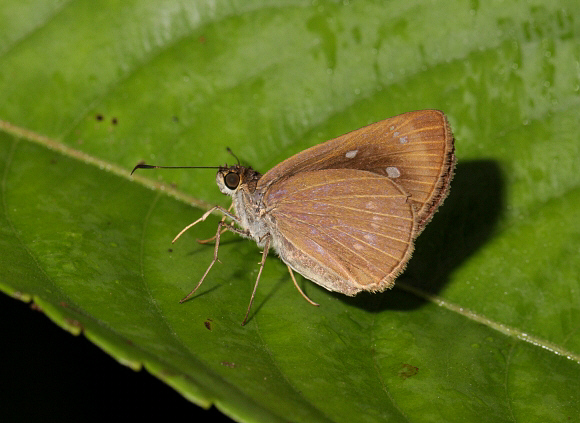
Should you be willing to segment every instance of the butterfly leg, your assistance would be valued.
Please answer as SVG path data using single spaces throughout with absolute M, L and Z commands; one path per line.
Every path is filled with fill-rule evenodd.
M 215 263 L 218 259 L 218 254 L 220 239 L 222 232 L 223 226 L 225 230 L 229 230 L 235 233 L 246 236 L 248 235 L 246 232 L 236 228 L 231 227 L 230 225 L 220 221 L 215 237 L 216 241 L 214 251 L 214 257 L 208 268 L 195 288 L 188 294 L 184 298 L 180 300 L 180 303 L 187 301 L 197 290 L 201 285 L 204 280 Z
M 179 237 L 185 232 L 198 223 L 206 220 L 209 215 L 215 210 L 219 211 L 226 216 L 232 219 L 234 222 L 239 223 L 239 219 L 233 214 L 229 211 L 219 206 L 214 206 L 205 213 L 199 219 L 192 223 L 188 225 L 173 239 L 172 243 L 176 242 Z M 220 224 L 220 228 L 223 226 L 232 226 L 226 224 L 222 221 Z M 230 228 L 225 229 L 230 230 L 235 231 Z
M 216 235 L 212 237 L 204 240 L 197 240 L 197 242 L 201 244 L 205 244 L 213 241 L 216 239 Z M 227 210 L 228 210 L 229 213 L 233 207 L 233 201 L 230 206 Z M 221 220 L 221 222 L 224 222 L 227 217 L 227 215 L 224 215 Z M 222 232 L 222 234 L 228 230 L 227 228 L 223 228 L 221 234 Z M 233 228 L 234 223 L 232 221 L 231 225 Z
M 307 297 L 298 284 L 296 280 L 291 267 L 287 265 L 289 272 L 295 286 L 302 296 L 311 304 L 315 306 L 320 306 L 318 305 L 320 304 L 316 303 L 309 298 Z
M 269 234 L 264 237 L 264 248 L 261 261 L 259 270 L 255 284 L 248 307 L 245 317 L 242 323 L 242 327 L 246 324 L 253 301 L 261 275 L 262 271 L 264 267 L 269 250 L 270 244 L 270 236 Z

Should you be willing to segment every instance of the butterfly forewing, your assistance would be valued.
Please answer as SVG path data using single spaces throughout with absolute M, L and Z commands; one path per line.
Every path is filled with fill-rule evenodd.
M 455 163 L 453 138 L 444 114 L 436 110 L 422 110 L 401 115 L 373 124 L 308 149 L 275 166 L 260 179 L 257 187 L 266 187 L 281 179 L 287 178 L 302 172 L 325 169 L 357 169 L 372 172 L 390 179 L 398 185 L 408 194 L 415 210 L 416 235 L 422 230 L 447 194 Z
M 408 201 L 408 195 L 389 179 L 369 172 L 348 169 L 302 172 L 272 185 L 264 195 L 264 206 L 276 223 L 276 228 L 284 246 L 281 256 L 290 266 L 312 280 L 328 289 L 352 295 L 362 290 L 379 291 L 391 286 L 394 279 L 402 270 L 411 254 L 415 223 L 413 207 Z

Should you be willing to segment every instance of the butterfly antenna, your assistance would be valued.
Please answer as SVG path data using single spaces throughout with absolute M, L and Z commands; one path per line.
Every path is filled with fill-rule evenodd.
M 218 169 L 221 167 L 217 166 L 165 166 L 151 165 L 144 163 L 140 163 L 135 166 L 131 172 L 131 176 L 137 169 L 153 169 L 157 168 L 168 169 L 201 169 L 199 168 L 208 169 Z
M 229 147 L 226 147 L 227 152 L 231 154 L 237 161 L 238 166 L 240 166 L 240 161 L 239 159 L 233 152 Z

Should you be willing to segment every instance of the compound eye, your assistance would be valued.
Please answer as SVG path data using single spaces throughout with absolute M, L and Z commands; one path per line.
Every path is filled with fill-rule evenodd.
M 224 182 L 226 187 L 231 190 L 235 190 L 238 186 L 240 182 L 240 177 L 237 173 L 233 172 L 230 172 L 226 174 L 224 178 Z

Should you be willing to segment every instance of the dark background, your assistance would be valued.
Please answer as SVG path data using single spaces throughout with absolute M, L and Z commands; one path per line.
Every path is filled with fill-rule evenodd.
M 122 365 L 89 341 L 83 335 L 74 336 L 54 324 L 42 313 L 31 309 L 30 305 L 0 293 L 0 419 L 5 422 L 51 421 L 100 422 L 129 417 L 133 421 L 143 419 L 147 421 L 159 418 L 169 422 L 178 418 L 193 419 L 197 422 L 233 422 L 213 407 L 205 410 L 188 401 L 171 388 L 144 370 L 136 372 Z

